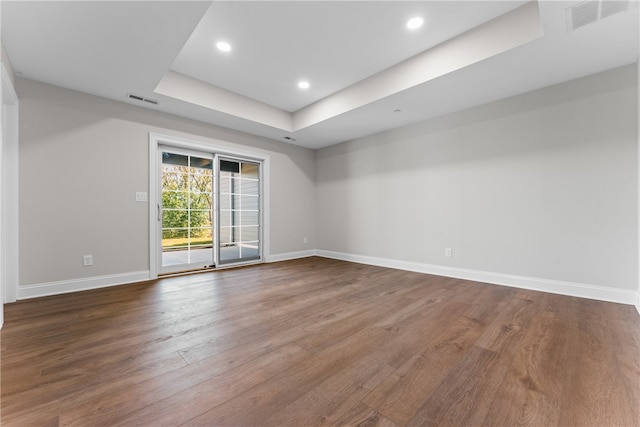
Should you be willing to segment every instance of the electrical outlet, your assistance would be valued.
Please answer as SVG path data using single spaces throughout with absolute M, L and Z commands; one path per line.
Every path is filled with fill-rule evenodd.
M 451 258 L 452 256 L 452 249 L 450 248 L 445 248 L 445 256 Z
M 84 255 L 83 258 L 83 266 L 92 266 L 93 264 L 93 256 L 91 255 Z
M 309 238 L 305 237 L 303 239 L 303 244 L 306 244 L 304 245 L 308 244 L 308 239 Z

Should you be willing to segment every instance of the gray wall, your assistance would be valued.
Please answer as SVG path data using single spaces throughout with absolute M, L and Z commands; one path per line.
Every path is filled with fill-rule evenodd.
M 148 133 L 152 132 L 204 142 L 221 140 L 231 147 L 270 154 L 271 232 L 271 255 L 307 250 L 315 246 L 314 151 L 240 133 L 41 83 L 18 78 L 17 87 L 20 105 L 20 285 L 27 285 L 149 270 L 148 204 L 135 202 L 135 192 L 148 190 Z M 82 267 L 82 254 L 93 254 L 94 267 Z M 303 237 L 309 237 L 309 245 L 303 245 Z
M 317 249 L 327 251 L 606 287 L 636 291 L 638 284 L 638 237 L 637 74 L 634 65 L 536 91 L 462 112 L 319 150 L 316 154 Z M 445 248 L 453 248 L 453 258 L 444 257 Z
M 625 67 L 314 152 L 296 147 L 20 78 L 16 79 L 20 101 L 20 282 L 25 285 L 145 270 L 149 268 L 147 205 L 134 202 L 135 191 L 148 191 L 148 132 L 155 132 L 201 141 L 224 141 L 235 148 L 260 150 L 271 155 L 271 254 L 279 254 L 316 249 L 327 251 L 636 291 L 638 287 L 638 181 L 637 72 L 635 66 Z M 94 254 L 95 266 L 83 269 L 81 255 Z M 446 247 L 453 248 L 453 258 L 443 256 Z M 308 246 L 301 243 L 304 236 L 310 239 Z

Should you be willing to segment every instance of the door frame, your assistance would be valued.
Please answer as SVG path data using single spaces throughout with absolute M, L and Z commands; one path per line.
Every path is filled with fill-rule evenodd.
M 214 154 L 218 156 L 226 156 L 260 162 L 262 171 L 261 176 L 262 244 L 262 256 L 260 262 L 268 262 L 270 251 L 270 239 L 269 196 L 270 158 L 269 154 L 262 152 L 237 149 L 227 142 L 216 140 L 209 142 L 198 141 L 151 132 L 149 136 L 149 187 L 148 192 L 149 214 L 149 273 L 150 279 L 157 279 L 160 267 L 158 256 L 158 249 L 160 237 L 158 233 L 157 220 L 159 202 L 158 198 L 161 182 L 158 165 L 159 159 L 159 146 L 165 146 Z M 238 264 L 230 264 L 223 267 L 231 267 Z
M 13 302 L 17 300 L 19 277 L 19 198 L 18 192 L 19 180 L 19 141 L 18 137 L 19 123 L 19 100 L 16 92 L 4 63 L 0 66 L 1 94 L 1 107 L 0 162 L 2 163 L 0 181 L 0 304 Z M 3 318 L 0 314 L 0 326 Z

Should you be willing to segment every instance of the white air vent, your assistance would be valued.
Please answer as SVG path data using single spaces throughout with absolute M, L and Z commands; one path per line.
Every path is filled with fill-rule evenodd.
M 630 0 L 624 0 L 620 1 L 612 0 L 587 0 L 575 4 L 571 7 L 567 9 L 567 23 L 568 33 L 582 27 L 618 13 L 625 12 L 629 9 L 630 4 Z
M 156 105 L 158 104 L 158 101 L 152 99 L 144 98 L 144 97 L 132 94 L 129 94 L 128 97 L 135 100 L 150 103 Z

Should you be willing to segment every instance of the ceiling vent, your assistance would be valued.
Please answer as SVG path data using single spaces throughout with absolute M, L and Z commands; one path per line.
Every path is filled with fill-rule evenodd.
M 144 97 L 132 94 L 130 94 L 127 96 L 131 99 L 138 100 L 136 101 L 146 102 L 151 104 L 158 105 L 158 101 L 152 99 L 144 98 Z
M 629 11 L 631 0 L 625 0 L 619 1 L 615 0 L 587 0 L 575 4 L 571 7 L 567 9 L 567 21 L 568 33 L 577 29 L 618 13 Z

